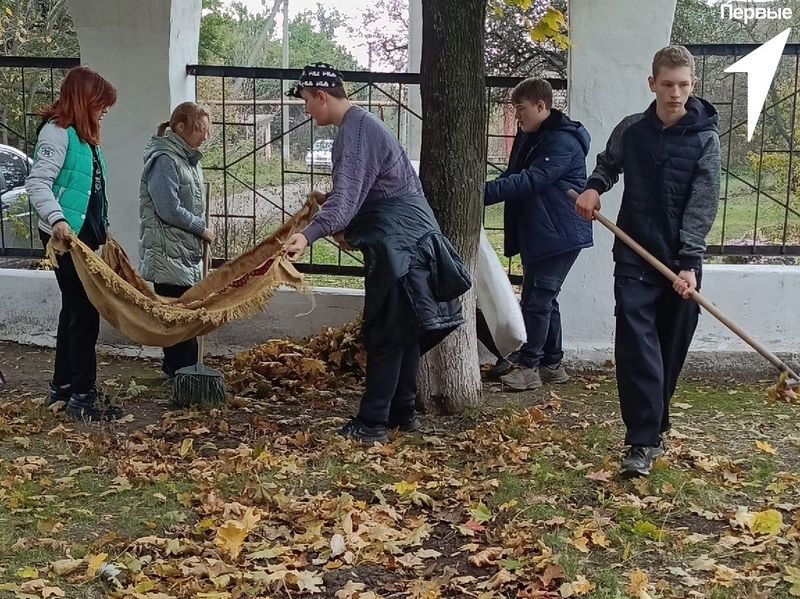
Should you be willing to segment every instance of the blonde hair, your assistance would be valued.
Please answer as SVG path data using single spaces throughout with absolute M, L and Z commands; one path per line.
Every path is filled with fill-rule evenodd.
M 157 136 L 163 136 L 168 128 L 174 131 L 179 123 L 183 123 L 185 127 L 195 131 L 200 130 L 204 119 L 210 119 L 208 112 L 197 104 L 193 102 L 185 102 L 178 105 L 173 111 L 169 121 L 164 122 L 159 125 L 157 132 Z
M 662 67 L 668 68 L 689 67 L 693 78 L 695 75 L 695 61 L 693 56 L 686 47 L 679 45 L 670 45 L 660 50 L 655 54 L 652 65 L 652 77 L 658 77 L 659 71 Z

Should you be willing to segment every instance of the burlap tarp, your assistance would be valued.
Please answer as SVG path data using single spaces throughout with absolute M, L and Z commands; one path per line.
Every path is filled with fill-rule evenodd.
M 57 253 L 69 252 L 89 298 L 102 317 L 116 329 L 138 344 L 167 347 L 199 335 L 203 335 L 232 320 L 247 318 L 264 309 L 275 291 L 282 286 L 305 290 L 304 278 L 285 257 L 282 248 L 289 236 L 303 229 L 319 208 L 315 198 L 309 198 L 305 205 L 274 233 L 252 249 L 212 271 L 200 282 L 177 299 L 158 296 L 134 268 L 123 249 L 110 238 L 104 246 L 101 258 L 73 234 L 65 244 L 51 239 L 47 249 L 48 256 L 55 267 Z

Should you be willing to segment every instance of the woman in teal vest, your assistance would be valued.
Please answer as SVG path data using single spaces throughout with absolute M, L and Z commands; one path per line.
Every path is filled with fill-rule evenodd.
M 205 221 L 205 192 L 199 147 L 208 139 L 210 132 L 210 120 L 207 112 L 193 102 L 185 102 L 175 108 L 169 121 L 161 124 L 156 135 L 151 138 L 144 151 L 144 166 L 140 187 L 140 274 L 147 280 L 153 282 L 155 293 L 167 297 L 179 297 L 202 278 L 203 241 L 213 243 L 214 235 Z M 198 357 L 197 340 L 191 339 L 165 349 L 162 370 L 171 379 L 178 369 L 194 365 Z
M 108 224 L 108 207 L 106 193 L 106 165 L 100 145 L 101 120 L 111 106 L 115 104 L 117 96 L 115 88 L 100 75 L 85 67 L 71 69 L 62 84 L 58 100 L 41 111 L 43 122 L 39 129 L 32 168 L 26 182 L 29 197 L 39 217 L 38 227 L 42 244 L 46 246 L 51 236 L 62 241 L 74 230 L 80 240 L 96 251 L 105 241 Z M 87 297 L 69 254 L 59 256 L 55 274 L 62 298 L 58 327 L 54 371 L 47 402 L 49 406 L 62 401 L 69 415 L 76 419 L 93 420 L 109 420 L 121 415 L 118 407 L 107 405 L 96 389 L 96 344 L 99 331 L 99 314 Z

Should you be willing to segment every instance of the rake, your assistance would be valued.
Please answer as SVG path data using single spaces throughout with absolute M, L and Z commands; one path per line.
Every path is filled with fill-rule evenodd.
M 786 388 L 792 389 L 800 386 L 800 377 L 796 372 L 762 344 L 748 334 L 726 316 L 723 312 L 696 290 L 692 292 L 691 299 L 698 304 L 774 366 L 783 376 L 782 380 Z M 680 277 L 660 261 L 615 224 L 595 209 L 593 214 L 594 218 L 621 240 L 659 272 L 672 282 Z M 578 193 L 573 190 L 568 190 L 569 197 L 574 201 L 578 199 Z

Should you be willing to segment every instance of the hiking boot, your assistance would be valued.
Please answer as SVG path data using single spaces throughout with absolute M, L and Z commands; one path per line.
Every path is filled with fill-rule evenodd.
M 493 366 L 487 371 L 486 376 L 487 380 L 500 380 L 501 377 L 508 374 L 518 367 L 519 361 L 519 352 L 513 352 L 508 356 L 497 360 L 494 366 Z
M 420 430 L 422 425 L 414 412 L 411 416 L 403 420 L 390 420 L 387 429 L 396 429 L 404 433 L 414 433 Z
M 539 367 L 531 368 L 518 368 L 505 376 L 501 377 L 501 382 L 507 387 L 514 391 L 523 391 L 536 389 L 542 387 L 543 383 Z
M 110 421 L 115 420 L 123 415 L 120 406 L 111 405 L 104 396 L 100 394 L 94 389 L 87 393 L 81 394 L 72 393 L 70 399 L 66 406 L 66 413 L 75 420 L 81 420 L 89 422 Z
M 656 460 L 664 455 L 666 450 L 662 440 L 658 446 L 649 446 L 635 445 L 631 446 L 622 462 L 621 467 L 622 474 L 628 476 L 645 476 L 649 475 L 653 465 Z
M 50 407 L 60 402 L 64 404 L 58 407 L 59 410 L 63 409 L 65 405 L 69 402 L 71 394 L 71 385 L 62 386 L 58 386 L 51 383 L 49 389 L 47 397 L 45 401 L 45 407 Z
M 384 443 L 388 443 L 389 439 L 386 426 L 381 424 L 370 426 L 357 417 L 354 417 L 338 431 L 341 436 L 365 444 Z
M 555 384 L 563 384 L 569 381 L 570 377 L 561 362 L 554 365 L 541 367 L 539 370 L 542 382 L 546 384 L 550 383 Z

